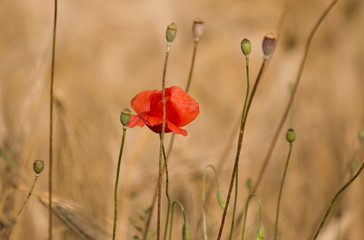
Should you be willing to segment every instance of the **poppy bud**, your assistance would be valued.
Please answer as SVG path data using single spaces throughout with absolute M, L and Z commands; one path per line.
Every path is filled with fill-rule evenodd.
M 359 131 L 358 136 L 359 142 L 363 142 L 364 140 L 364 128 L 361 128 Z
M 270 33 L 266 34 L 263 40 L 263 44 L 262 44 L 264 56 L 265 59 L 267 59 L 274 49 L 275 47 L 276 42 L 276 38 L 274 34 Z
M 186 240 L 192 240 L 192 234 L 190 226 L 187 222 L 185 222 L 182 229 L 182 236 L 183 238 L 181 239 Z
M 219 206 L 223 209 L 225 208 L 226 204 L 226 200 L 223 194 L 219 189 L 217 193 L 217 198 Z
M 196 42 L 200 41 L 199 40 L 199 39 L 203 33 L 204 29 L 204 23 L 202 19 L 200 18 L 196 18 L 193 23 L 193 32 L 195 39 Z
M 125 126 L 129 123 L 131 114 L 131 111 L 127 108 L 126 108 L 121 112 L 120 116 L 120 120 L 123 126 Z
M 35 160 L 33 164 L 33 169 L 36 174 L 37 175 L 41 173 L 43 171 L 44 167 L 44 162 L 41 160 Z
M 265 236 L 265 231 L 263 223 L 262 225 L 261 223 L 258 227 L 256 235 L 256 240 L 264 240 Z
M 295 129 L 290 128 L 289 130 L 288 128 L 286 135 L 286 139 L 289 143 L 293 143 L 294 142 L 296 138 L 296 134 L 294 130 Z
M 249 57 L 249 55 L 251 51 L 251 44 L 249 40 L 245 38 L 245 40 L 244 38 L 241 42 L 241 47 L 242 51 L 245 56 L 245 57 Z
M 168 25 L 166 32 L 166 39 L 168 43 L 172 43 L 174 40 L 176 36 L 178 28 L 177 27 L 173 22 L 172 24 Z

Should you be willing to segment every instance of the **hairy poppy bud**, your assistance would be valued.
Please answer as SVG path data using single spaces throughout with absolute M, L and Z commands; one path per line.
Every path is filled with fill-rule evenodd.
M 364 140 L 364 128 L 361 128 L 359 131 L 358 136 L 359 142 L 363 142 Z
M 245 40 L 244 38 L 241 42 L 241 47 L 242 51 L 245 56 L 245 57 L 249 57 L 249 55 L 251 51 L 251 44 L 249 40 L 245 38 Z
M 276 42 L 276 38 L 274 34 L 270 33 L 269 33 L 267 34 L 266 34 L 263 40 L 263 44 L 262 44 L 264 56 L 264 57 L 266 60 L 273 51 L 275 47 Z
M 264 240 L 265 236 L 265 231 L 263 223 L 262 225 L 261 223 L 258 227 L 256 235 L 256 240 Z
M 225 197 L 221 191 L 219 189 L 217 193 L 217 198 L 219 206 L 223 209 L 224 209 L 226 205 L 226 201 Z
M 182 229 L 182 236 L 183 238 L 181 239 L 186 240 L 192 240 L 192 234 L 190 226 L 187 222 L 185 222 Z
M 39 174 L 43 171 L 44 167 L 44 162 L 41 160 L 35 160 L 33 164 L 33 168 L 34 172 L 38 175 Z
M 172 24 L 168 25 L 166 32 L 166 39 L 168 43 L 172 43 L 174 40 L 176 36 L 178 28 L 173 22 Z
M 129 123 L 131 114 L 131 111 L 127 108 L 126 108 L 121 112 L 120 116 L 120 120 L 123 126 L 125 126 Z
M 293 143 L 294 142 L 296 138 L 296 134 L 294 130 L 291 128 L 289 130 L 288 128 L 286 135 L 286 139 L 289 143 Z
M 196 18 L 193 23 L 193 32 L 195 39 L 196 42 L 199 41 L 200 38 L 203 33 L 204 29 L 204 23 L 202 19 L 200 18 Z

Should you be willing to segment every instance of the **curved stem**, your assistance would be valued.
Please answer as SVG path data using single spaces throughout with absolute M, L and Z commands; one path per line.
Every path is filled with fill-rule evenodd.
M 354 176 L 338 191 L 332 200 L 317 230 L 313 238 L 314 240 L 317 239 L 318 236 L 323 226 L 326 222 L 327 218 L 330 213 L 335 202 L 341 194 L 342 192 L 346 190 L 346 189 L 360 174 L 364 167 L 364 162 L 363 162 L 360 168 Z
M 274 239 L 277 239 L 278 221 L 279 216 L 280 202 L 283 189 L 284 183 L 289 162 L 292 149 L 292 143 L 289 143 L 289 151 L 285 167 L 282 179 L 279 193 L 278 197 L 276 213 L 275 230 L 274 235 Z
M 218 235 L 217 240 L 220 240 L 221 238 L 225 220 L 230 199 L 233 185 L 235 180 L 236 170 L 238 166 L 240 155 L 243 139 L 243 135 L 249 110 L 256 91 L 258 85 L 260 81 L 264 68 L 265 64 L 267 60 L 265 59 L 264 59 L 262 64 L 251 94 L 251 95 L 248 101 L 248 105 L 247 106 L 245 115 L 242 115 L 241 125 L 239 133 L 239 137 L 236 156 L 235 159 L 234 165 L 230 182 L 229 189 L 227 197 L 226 204 L 221 221 L 220 227 Z
M 163 152 L 164 162 L 164 166 L 166 174 L 166 186 L 165 191 L 168 203 L 167 213 L 166 218 L 165 229 L 164 236 L 164 240 L 166 239 L 168 226 L 169 220 L 170 207 L 171 207 L 170 199 L 168 191 L 169 179 L 168 174 L 168 170 L 167 159 L 164 147 L 163 145 Z
M 116 177 L 115 183 L 114 196 L 114 215 L 113 234 L 113 240 L 115 239 L 116 232 L 117 218 L 117 194 L 119 177 L 121 162 L 121 158 L 122 156 L 125 139 L 126 133 L 127 128 L 124 125 L 123 130 L 122 139 L 121 144 L 118 161 Z
M 299 70 L 294 84 L 294 88 L 289 101 L 287 105 L 284 113 L 279 124 L 267 154 L 265 159 L 260 170 L 256 183 L 252 191 L 252 192 L 256 192 L 258 187 L 259 187 L 261 180 L 263 176 L 272 154 L 273 150 L 275 146 L 281 130 L 283 126 L 297 92 L 302 74 L 304 65 L 306 61 L 308 53 L 313 37 L 317 30 L 320 25 L 329 12 L 331 10 L 338 0 L 333 0 L 331 3 L 325 10 L 321 16 L 312 30 L 307 40 L 304 54 L 300 64 Z
M 52 220 L 53 215 L 52 204 L 52 181 L 53 175 L 52 177 L 53 167 L 53 158 L 52 154 L 53 146 L 53 98 L 54 100 L 53 93 L 54 78 L 55 60 L 55 53 L 56 37 L 57 15 L 57 0 L 55 0 L 54 3 L 54 17 L 53 22 L 52 45 L 52 54 L 51 67 L 50 90 L 50 114 L 49 137 L 49 176 L 48 181 L 49 187 L 48 192 L 49 190 L 49 203 L 48 207 L 49 211 L 49 239 L 52 240 L 53 218 Z
M 37 174 L 36 174 L 31 187 L 29 192 L 22 205 L 17 214 L 15 222 L 10 229 L 9 232 L 7 239 L 9 240 L 13 231 L 15 225 L 19 217 L 26 205 L 32 194 L 34 188 L 38 180 L 39 175 Z
M 251 197 L 255 197 L 257 201 L 259 206 L 260 220 L 260 224 L 262 224 L 262 214 L 261 203 L 257 195 L 253 193 L 251 194 L 250 194 L 247 200 L 245 208 L 245 212 L 243 226 L 242 235 L 241 239 L 243 240 L 244 239 L 245 229 L 246 221 L 248 212 L 248 208 Z
M 203 226 L 204 240 L 206 240 L 208 239 L 207 234 L 207 228 L 206 215 L 206 211 L 205 198 L 206 198 L 205 194 L 206 182 L 205 184 L 206 175 L 206 171 L 209 166 L 214 172 L 215 177 L 217 185 L 218 191 L 220 191 L 220 183 L 217 174 L 217 172 L 213 165 L 209 164 L 205 166 L 203 174 L 203 190 L 202 194 L 203 202 Z
M 187 220 L 183 205 L 177 200 L 174 200 L 172 204 L 171 211 L 171 223 L 170 227 L 169 240 L 171 240 L 172 233 L 173 223 L 174 207 L 175 204 L 177 203 L 179 205 L 182 212 L 184 218 L 184 222 L 186 223 L 186 219 Z
M 236 181 L 235 182 L 235 193 L 233 211 L 232 220 L 231 224 L 230 231 L 229 239 L 231 240 L 232 238 L 233 231 L 234 227 L 236 210 L 237 203 L 238 187 L 238 166 L 237 166 L 235 174 Z M 242 116 L 242 121 L 246 121 L 245 115 L 247 104 L 247 103 L 249 96 L 250 85 L 249 80 L 249 57 L 246 57 L 246 66 L 247 84 L 246 94 L 245 98 L 243 111 Z M 254 94 L 256 89 L 256 84 L 254 87 Z

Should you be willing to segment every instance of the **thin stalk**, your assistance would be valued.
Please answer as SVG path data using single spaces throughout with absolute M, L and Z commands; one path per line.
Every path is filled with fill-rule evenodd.
M 169 240 L 171 240 L 172 233 L 173 223 L 174 207 L 175 204 L 177 203 L 179 205 L 182 212 L 184 219 L 185 224 L 187 220 L 183 205 L 177 200 L 174 200 L 172 204 L 171 219 L 170 231 L 169 236 Z
M 56 0 L 54 2 L 54 12 L 52 42 L 52 54 L 51 67 L 50 90 L 50 109 L 49 142 L 49 180 L 48 178 L 49 186 L 49 207 L 48 205 L 49 213 L 49 239 L 52 240 L 53 219 L 52 200 L 52 183 L 53 185 L 52 181 L 53 175 L 52 177 L 53 167 L 53 158 L 52 154 L 53 148 L 53 101 L 54 98 L 53 93 L 54 78 L 55 62 L 55 55 L 56 37 L 57 15 L 57 8 L 58 4 Z
M 231 224 L 230 231 L 229 239 L 231 240 L 232 238 L 235 220 L 236 208 L 237 204 L 238 188 L 238 166 L 237 166 L 235 174 L 236 181 L 235 182 L 235 193 L 233 211 L 232 220 Z M 249 76 L 249 57 L 246 57 L 246 67 L 247 85 L 246 94 L 245 98 L 243 111 L 242 116 L 242 121 L 246 121 L 245 115 L 247 103 L 249 96 L 250 85 Z
M 14 223 L 10 229 L 9 232 L 7 239 L 9 240 L 13 231 L 15 224 L 16 224 L 19 217 L 29 200 L 31 195 L 32 195 L 33 190 L 38 180 L 39 176 L 39 174 L 36 174 L 31 187 L 29 192 L 22 205 L 20 209 L 17 214 L 16 219 Z
M 166 174 L 166 184 L 165 191 L 168 204 L 166 219 L 165 228 L 164 236 L 164 240 L 166 239 L 168 226 L 169 221 L 169 217 L 171 204 L 170 197 L 168 191 L 169 181 L 168 170 L 167 159 L 164 147 L 163 145 L 163 153 L 164 163 L 164 167 Z
M 360 174 L 364 167 L 364 162 L 363 162 L 360 168 L 354 176 L 338 191 L 332 200 L 321 222 L 313 238 L 313 240 L 317 239 L 317 238 L 319 234 L 322 229 L 323 225 L 325 224 L 329 214 L 331 214 L 330 213 L 335 202 L 341 194 L 343 192 L 344 192 L 349 185 L 354 182 L 354 181 Z
M 280 189 L 277 202 L 276 216 L 275 225 L 274 240 L 276 240 L 277 239 L 278 227 L 279 212 L 280 206 L 281 197 L 283 189 L 284 183 L 289 162 L 292 149 L 292 143 L 289 143 L 289 150 L 287 159 L 283 175 L 280 187 Z
M 230 199 L 233 185 L 234 183 L 236 172 L 238 165 L 243 139 L 243 135 L 246 123 L 246 121 L 252 101 L 254 97 L 256 90 L 262 75 L 266 61 L 268 60 L 264 59 L 262 64 L 251 94 L 250 98 L 249 99 L 246 111 L 246 114 L 242 117 L 240 130 L 239 133 L 239 137 L 236 156 L 229 187 L 228 195 L 227 196 L 226 205 L 223 214 L 217 239 L 218 240 L 222 239 L 221 238 L 225 220 Z
M 207 229 L 206 212 L 206 206 L 205 202 L 206 196 L 205 197 L 206 187 L 206 171 L 209 166 L 214 172 L 215 177 L 217 185 L 218 191 L 220 191 L 220 184 L 219 180 L 217 176 L 217 172 L 215 168 L 210 164 L 209 164 L 205 166 L 203 174 L 203 183 L 202 187 L 203 187 L 202 193 L 203 207 L 203 228 L 204 240 L 206 240 L 208 239 L 207 234 Z
M 165 57 L 163 73 L 162 82 L 163 103 L 163 112 L 162 131 L 160 137 L 160 145 L 159 164 L 159 168 L 158 189 L 158 201 L 157 222 L 157 240 L 160 240 L 160 228 L 161 208 L 161 194 L 162 174 L 162 165 L 163 145 L 164 137 L 165 133 L 166 117 L 166 110 L 165 89 L 165 81 L 168 58 L 171 45 L 170 41 L 167 44 L 167 48 Z
M 196 55 L 198 43 L 200 41 L 194 41 L 194 46 L 192 58 L 189 74 L 189 75 L 186 88 L 185 91 L 186 92 L 188 92 L 191 82 L 192 76 L 193 71 L 195 62 Z
M 241 240 L 244 240 L 245 228 L 248 211 L 248 208 L 251 197 L 255 197 L 258 203 L 259 207 L 260 220 L 260 224 L 262 224 L 262 214 L 261 203 L 257 195 L 253 193 L 249 195 L 247 200 L 245 208 L 245 212 L 243 226 L 242 235 Z
M 260 184 L 261 180 L 263 176 L 270 159 L 275 146 L 285 121 L 287 117 L 292 104 L 297 92 L 301 78 L 303 70 L 308 54 L 309 49 L 314 35 L 318 28 L 325 18 L 329 12 L 331 10 L 338 0 L 333 0 L 329 6 L 325 10 L 315 25 L 310 34 L 306 43 L 305 50 L 303 57 L 301 61 L 298 73 L 294 84 L 294 88 L 289 101 L 287 105 L 284 113 L 279 124 L 267 154 L 265 159 L 260 170 L 255 186 L 253 188 L 252 192 L 256 192 Z
M 117 218 L 117 197 L 118 187 L 119 175 L 120 171 L 121 161 L 123 150 L 125 139 L 127 127 L 125 126 L 124 125 L 123 130 L 122 139 L 121 144 L 118 161 L 116 179 L 115 183 L 114 196 L 114 215 L 113 234 L 113 240 L 115 239 L 116 232 Z

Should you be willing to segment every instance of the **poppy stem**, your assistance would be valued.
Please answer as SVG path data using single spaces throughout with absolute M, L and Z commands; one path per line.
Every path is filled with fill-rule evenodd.
M 274 240 L 276 240 L 277 239 L 278 227 L 279 212 L 280 206 L 281 197 L 283 189 L 285 179 L 291 154 L 293 144 L 291 143 L 289 143 L 289 150 L 287 159 L 283 175 L 280 187 L 280 189 L 277 202 L 276 216 L 275 225 Z
M 255 197 L 258 203 L 259 207 L 260 220 L 260 224 L 262 224 L 262 214 L 261 203 L 257 195 L 253 193 L 251 194 L 250 194 L 248 198 L 246 203 L 244 216 L 243 227 L 241 240 L 244 240 L 245 230 L 247 216 L 248 212 L 248 208 L 251 197 Z
M 176 203 L 179 205 L 183 215 L 185 225 L 187 222 L 187 220 L 184 208 L 182 204 L 177 200 L 174 200 L 172 204 L 171 217 L 171 223 L 170 227 L 169 240 L 171 240 L 172 235 L 173 223 L 174 207 Z
M 169 222 L 169 218 L 171 203 L 168 191 L 169 181 L 168 168 L 167 163 L 167 159 L 164 146 L 163 147 L 163 153 L 164 163 L 164 167 L 166 174 L 166 185 L 165 190 L 166 196 L 168 203 L 167 213 L 166 218 L 165 228 L 164 237 L 163 239 L 165 240 L 167 235 L 167 231 Z M 171 223 L 172 225 L 172 222 Z
M 294 88 L 289 101 L 287 105 L 284 113 L 279 124 L 265 159 L 260 170 L 256 183 L 253 188 L 252 192 L 256 192 L 259 186 L 266 169 L 271 157 L 274 148 L 278 139 L 280 131 L 281 131 L 290 109 L 292 105 L 294 99 L 296 95 L 297 89 L 298 89 L 302 74 L 304 65 L 306 61 L 309 49 L 313 38 L 318 28 L 325 18 L 329 12 L 334 6 L 338 0 L 333 0 L 320 17 L 315 25 L 312 30 L 307 40 L 304 54 L 302 58 L 294 85 Z
M 246 68 L 247 82 L 247 86 L 245 99 L 241 122 L 241 131 L 246 120 L 245 115 L 247 104 L 247 103 L 249 96 L 250 85 L 249 76 L 249 57 L 247 54 L 246 59 Z M 236 177 L 235 186 L 235 191 L 234 202 L 232 219 L 229 238 L 231 240 L 232 238 L 233 231 L 234 227 L 235 218 L 237 202 L 238 188 L 238 165 L 237 165 L 235 173 L 235 179 Z M 243 134 L 243 132 L 240 133 Z
M 53 147 L 52 145 L 53 141 L 53 98 L 54 100 L 53 91 L 54 80 L 55 60 L 56 31 L 57 21 L 57 8 L 58 4 L 56 0 L 54 2 L 54 17 L 53 22 L 52 45 L 52 55 L 51 66 L 50 89 L 50 114 L 49 137 L 49 175 L 48 179 L 49 203 L 48 209 L 49 211 L 49 224 L 48 228 L 49 232 L 49 240 L 52 240 L 53 218 L 52 201 L 52 182 L 53 159 L 52 155 Z
M 125 126 L 123 126 L 123 131 L 121 144 L 118 161 L 116 178 L 115 182 L 114 197 L 114 215 L 113 234 L 113 240 L 115 239 L 116 232 L 117 216 L 117 194 L 119 177 L 121 162 L 121 158 L 122 156 L 125 139 L 127 127 Z
M 227 197 L 226 204 L 223 214 L 218 235 L 217 240 L 221 239 L 223 229 L 229 203 L 234 182 L 236 173 L 238 166 L 240 155 L 243 139 L 243 135 L 245 128 L 247 118 L 253 98 L 254 98 L 257 87 L 260 80 L 267 60 L 264 58 L 263 62 L 256 80 L 251 94 L 247 105 L 245 115 L 242 115 L 241 127 L 240 127 L 238 143 L 236 156 L 235 159 L 234 165 L 230 182 L 229 189 Z
M 171 45 L 171 42 L 167 42 L 167 47 L 165 57 L 163 73 L 162 82 L 162 86 L 163 106 L 163 116 L 162 127 L 162 131 L 160 135 L 160 145 L 159 164 L 159 168 L 158 189 L 158 199 L 157 220 L 157 240 L 160 240 L 160 233 L 161 203 L 161 193 L 162 173 L 162 165 L 163 145 L 164 137 L 165 133 L 166 119 L 166 110 L 165 89 L 165 82 L 167 66 L 169 53 Z

